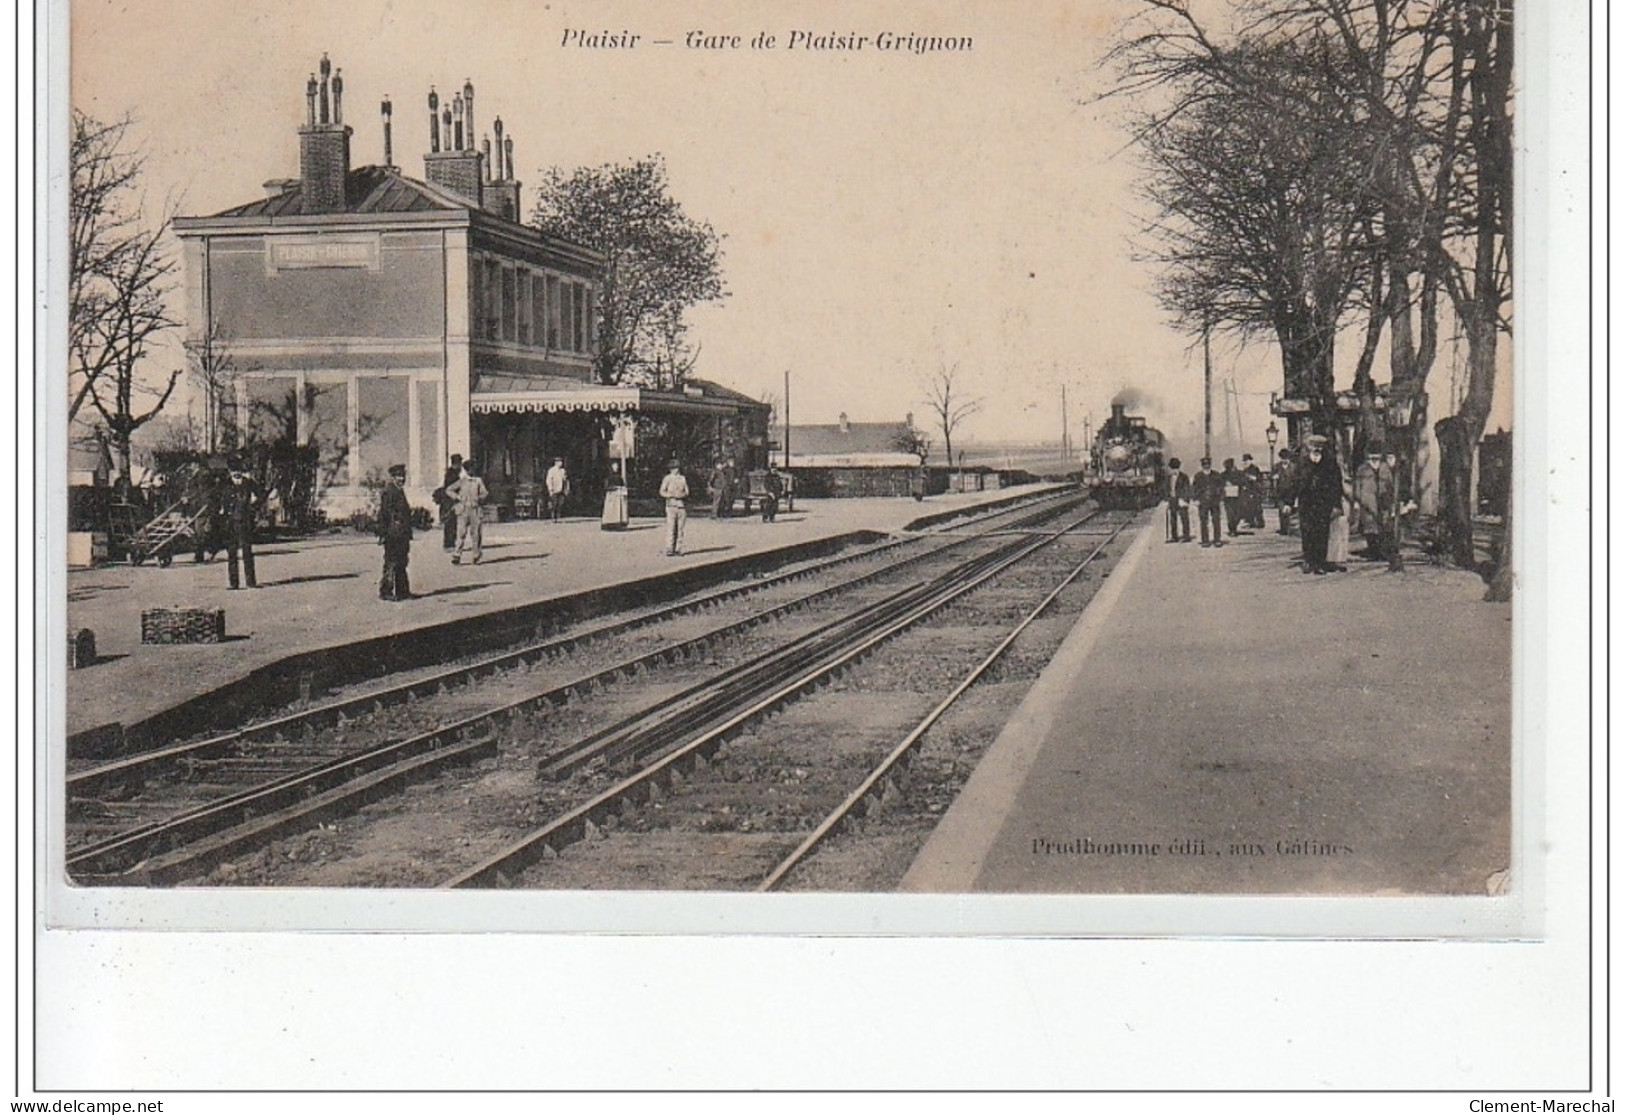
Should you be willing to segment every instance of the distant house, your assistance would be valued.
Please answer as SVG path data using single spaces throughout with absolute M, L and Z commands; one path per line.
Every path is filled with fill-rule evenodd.
M 788 430 L 788 465 L 796 480 L 798 493 L 810 496 L 846 497 L 863 496 L 908 496 L 922 465 L 918 456 L 899 445 L 911 435 L 924 436 L 914 425 L 912 413 L 901 422 L 854 423 L 842 412 L 837 423 L 820 425 L 791 425 Z M 770 437 L 778 448 L 774 460 L 785 461 L 786 429 L 775 425 Z M 927 491 L 944 491 L 946 479 L 931 472 L 927 479 Z

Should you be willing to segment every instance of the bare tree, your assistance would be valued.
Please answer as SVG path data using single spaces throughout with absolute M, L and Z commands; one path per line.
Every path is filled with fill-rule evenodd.
M 176 264 L 164 247 L 170 212 L 153 228 L 144 223 L 137 188 L 144 158 L 127 147 L 128 116 L 108 125 L 75 111 L 70 158 L 69 420 L 76 419 L 87 402 L 97 414 L 124 482 L 130 477 L 130 437 L 164 408 L 183 371 L 173 369 L 160 387 L 143 383 L 138 375 L 154 341 L 177 324 L 169 314 L 167 299 Z
M 961 381 L 959 364 L 940 366 L 924 380 L 925 402 L 935 416 L 944 439 L 944 447 L 949 467 L 953 465 L 952 439 L 954 432 L 965 419 L 981 410 L 984 401 L 981 397 L 967 394 Z
M 1237 31 L 1223 42 L 1194 16 L 1189 0 L 1142 0 L 1147 21 L 1114 52 L 1124 74 L 1118 91 L 1142 94 L 1155 106 L 1137 119 L 1137 137 L 1155 157 L 1160 148 L 1186 157 L 1182 144 L 1212 147 L 1214 140 L 1188 121 L 1216 115 L 1220 102 L 1255 100 L 1258 150 L 1270 158 L 1308 126 L 1332 123 L 1342 172 L 1303 178 L 1303 195 L 1348 217 L 1346 307 L 1365 306 L 1364 335 L 1355 372 L 1355 395 L 1374 401 L 1371 369 L 1386 330 L 1391 363 L 1390 402 L 1410 402 L 1411 422 L 1384 430 L 1373 409 L 1365 414 L 1356 438 L 1381 438 L 1413 464 L 1429 418 L 1420 403 L 1438 348 L 1441 296 L 1446 297 L 1468 343 L 1468 391 L 1455 413 L 1434 424 L 1440 447 L 1440 520 L 1447 545 L 1458 564 L 1473 565 L 1471 486 L 1473 454 L 1487 421 L 1494 386 L 1498 333 L 1506 331 L 1512 260 L 1511 106 L 1512 8 L 1510 0 L 1247 0 L 1237 5 Z M 1163 242 L 1165 261 L 1173 265 L 1164 294 L 1190 320 L 1195 309 L 1213 311 L 1200 324 L 1235 319 L 1234 306 L 1213 303 L 1214 284 L 1189 263 L 1190 242 L 1218 249 L 1199 261 L 1223 272 L 1240 271 L 1222 249 L 1242 241 L 1247 226 L 1228 225 L 1194 205 L 1188 222 Z M 1162 190 L 1214 194 L 1206 177 L 1190 174 L 1191 159 L 1164 159 Z M 1292 66 L 1258 71 L 1244 60 L 1261 53 L 1301 60 Z M 1277 327 L 1289 395 L 1295 393 L 1288 337 Z M 1507 591 L 1510 546 L 1502 549 L 1496 592 Z M 1271 261 L 1265 272 L 1291 276 L 1290 259 Z M 1329 338 L 1340 326 L 1323 314 L 1318 332 Z M 1401 483 L 1414 496 L 1410 467 Z
M 229 338 L 217 323 L 212 323 L 203 334 L 185 343 L 190 370 L 204 404 L 202 448 L 210 454 L 237 448 L 245 436 L 237 409 L 236 390 L 241 375 L 250 369 L 240 366 L 233 353 Z
M 1268 332 L 1281 348 L 1285 394 L 1308 401 L 1317 424 L 1330 420 L 1335 399 L 1334 360 L 1336 335 L 1366 273 L 1373 211 L 1362 150 L 1369 140 L 1365 127 L 1324 74 L 1345 64 L 1338 47 L 1325 38 L 1304 41 L 1243 39 L 1221 46 L 1196 24 L 1183 3 L 1151 5 L 1179 21 L 1141 35 L 1120 51 L 1127 88 L 1157 87 L 1156 109 L 1138 110 L 1134 125 L 1147 172 L 1142 189 L 1157 209 L 1145 230 L 1148 257 L 1164 266 L 1159 293 L 1163 304 L 1191 330 L 1230 329 L 1246 335 Z

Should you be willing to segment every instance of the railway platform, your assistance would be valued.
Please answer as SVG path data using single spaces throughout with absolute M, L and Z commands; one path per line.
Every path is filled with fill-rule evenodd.
M 416 534 L 409 569 L 415 599 L 392 604 L 377 596 L 382 552 L 373 537 L 349 531 L 256 547 L 257 590 L 229 591 L 225 555 L 201 565 L 182 555 L 170 567 L 114 565 L 67 573 L 67 630 L 93 632 L 97 656 L 94 664 L 67 672 L 65 719 L 70 755 L 108 757 L 139 746 L 142 734 L 173 731 L 176 720 L 206 719 L 211 706 L 323 675 L 338 660 L 391 655 L 412 643 L 457 643 L 477 650 L 482 638 L 501 639 L 507 627 L 533 626 L 567 603 L 658 594 L 675 581 L 700 586 L 709 577 L 739 575 L 770 553 L 775 564 L 820 552 L 866 532 L 888 533 L 952 512 L 1044 490 L 1045 484 L 996 491 L 944 494 L 921 502 L 905 499 L 798 500 L 771 525 L 754 516 L 717 520 L 691 513 L 681 557 L 663 554 L 663 519 L 633 519 L 625 532 L 603 532 L 596 517 L 487 524 L 481 563 L 454 566 L 442 548 L 439 528 Z M 167 606 L 225 610 L 226 640 L 199 644 L 142 644 L 141 612 Z
M 1392 574 L 1383 563 L 1353 563 L 1345 573 L 1305 576 L 1295 563 L 1298 540 L 1269 533 L 1241 537 L 1218 549 L 1163 543 L 1161 517 L 1155 515 L 1027 696 L 920 852 L 901 884 L 903 891 L 1101 894 L 1497 894 L 1509 867 L 1511 831 L 1511 605 L 1482 603 L 1483 583 L 1470 573 L 1419 563 Z

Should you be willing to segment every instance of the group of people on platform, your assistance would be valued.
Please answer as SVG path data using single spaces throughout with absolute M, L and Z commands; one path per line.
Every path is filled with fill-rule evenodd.
M 478 563 L 482 557 L 484 509 L 490 494 L 480 474 L 478 463 L 454 453 L 441 485 L 432 495 L 440 510 L 443 544 L 454 565 Z M 388 470 L 388 482 L 381 493 L 376 529 L 385 554 L 378 593 L 382 599 L 394 601 L 411 599 L 408 567 L 412 532 L 411 511 L 404 492 L 406 466 L 397 464 Z M 657 492 L 665 507 L 665 554 L 674 556 L 682 553 L 690 490 L 679 461 L 673 458 Z M 556 457 L 544 477 L 550 519 L 559 521 L 572 494 L 572 481 L 563 458 Z M 710 486 L 713 514 L 725 518 L 738 492 L 731 461 L 718 461 Z M 763 522 L 774 522 L 787 487 L 784 476 L 770 466 L 762 480 L 761 513 Z M 625 526 L 626 504 L 624 498 L 607 502 L 604 527 Z M 611 505 L 619 522 L 610 524 Z
M 1236 537 L 1245 528 L 1262 529 L 1265 478 L 1250 454 L 1244 454 L 1240 469 L 1233 458 L 1226 458 L 1222 472 L 1213 470 L 1211 458 L 1202 457 L 1199 470 L 1192 476 L 1182 471 L 1182 463 L 1178 457 L 1169 459 L 1166 495 L 1168 499 L 1168 542 L 1191 542 L 1189 507 L 1194 502 L 1198 510 L 1201 546 L 1224 546 L 1225 536 Z
M 1351 474 L 1339 465 L 1330 438 L 1313 434 L 1296 450 L 1287 448 L 1275 464 L 1270 484 L 1279 516 L 1278 535 L 1301 535 L 1301 570 L 1308 575 L 1347 571 L 1351 535 L 1363 536 L 1366 548 L 1357 555 L 1372 561 L 1386 560 L 1391 568 L 1399 569 L 1401 520 L 1409 507 L 1399 500 L 1396 455 L 1377 447 L 1366 453 Z M 1266 477 L 1246 453 L 1239 468 L 1227 458 L 1222 471 L 1213 471 L 1210 458 L 1203 458 L 1198 473 L 1186 475 L 1178 458 L 1169 459 L 1164 491 L 1167 501 L 1167 543 L 1192 541 L 1188 506 L 1197 504 L 1201 546 L 1224 546 L 1226 538 L 1264 528 L 1263 505 Z

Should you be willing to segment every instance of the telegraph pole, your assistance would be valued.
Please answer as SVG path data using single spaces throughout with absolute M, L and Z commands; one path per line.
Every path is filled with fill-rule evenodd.
M 787 368 L 784 373 L 784 400 L 783 433 L 784 468 L 788 473 L 790 466 L 790 373 Z
M 1062 436 L 1061 443 L 1063 460 L 1070 461 L 1071 456 L 1067 418 L 1067 405 L 1066 386 L 1063 382 L 1061 386 L 1061 414 Z
M 1203 456 L 1209 460 L 1212 456 L 1211 444 L 1212 432 L 1212 368 L 1209 336 L 1210 328 L 1208 324 L 1204 323 L 1203 335 L 1204 369 L 1204 445 Z

